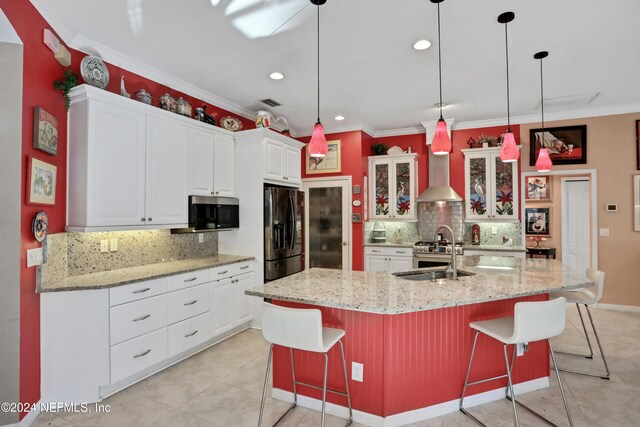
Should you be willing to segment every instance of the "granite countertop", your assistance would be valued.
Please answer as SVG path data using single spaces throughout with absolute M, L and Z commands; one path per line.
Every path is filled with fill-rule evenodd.
M 219 254 L 214 256 L 181 260 L 177 260 L 100 272 L 67 277 L 63 280 L 53 283 L 38 284 L 37 293 L 78 290 L 87 290 L 108 288 L 143 281 L 187 272 L 211 268 L 255 259 L 249 256 L 225 255 Z
M 458 256 L 458 269 L 476 273 L 472 276 L 460 277 L 458 281 L 443 279 L 432 281 L 410 281 L 382 272 L 367 272 L 321 269 L 313 268 L 246 291 L 248 295 L 372 313 L 387 314 L 397 314 L 471 304 L 547 293 L 554 291 L 580 288 L 594 285 L 587 277 L 564 267 L 560 261 L 543 259 L 521 259 L 510 257 L 480 256 Z
M 465 243 L 463 248 L 466 250 L 476 250 L 495 251 L 516 252 L 526 252 L 525 248 L 522 246 L 493 245 L 473 245 Z
M 409 248 L 413 248 L 415 242 L 408 242 L 394 243 L 390 242 L 380 243 L 372 243 L 368 242 L 363 244 L 365 245 L 363 246 L 382 247 L 396 247 Z

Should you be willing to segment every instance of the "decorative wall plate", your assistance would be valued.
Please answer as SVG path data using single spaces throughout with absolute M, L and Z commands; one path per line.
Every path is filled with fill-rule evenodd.
M 226 129 L 234 132 L 242 130 L 243 126 L 242 122 L 239 120 L 233 117 L 229 116 L 225 116 L 220 119 L 220 126 Z
M 45 211 L 38 211 L 32 222 L 32 230 L 34 237 L 38 242 L 42 242 L 45 239 L 48 232 L 48 216 Z
M 104 62 L 99 57 L 88 55 L 81 60 L 80 69 L 83 80 L 88 84 L 102 89 L 106 89 L 109 82 L 109 72 Z

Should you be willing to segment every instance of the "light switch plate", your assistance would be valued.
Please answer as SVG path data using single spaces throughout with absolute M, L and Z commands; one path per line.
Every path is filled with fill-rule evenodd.
M 362 363 L 354 362 L 352 362 L 352 380 L 356 381 L 363 382 L 363 371 L 364 367 Z
M 609 228 L 600 228 L 599 231 L 599 236 L 602 237 L 608 237 L 610 236 L 610 232 Z
M 111 239 L 110 238 L 109 250 L 112 252 L 114 252 L 118 250 L 118 240 L 115 238 Z
M 31 249 L 27 250 L 27 267 L 30 267 L 43 264 L 43 253 L 42 248 L 33 248 L 35 249 Z
M 109 241 L 106 239 L 104 239 L 100 241 L 100 252 L 103 253 L 109 252 Z
M 496 226 L 492 226 L 491 229 L 491 233 L 492 235 L 496 235 L 498 232 L 498 230 Z
M 198 236 L 198 241 L 199 243 L 203 243 L 204 241 L 204 235 L 203 233 L 199 233 Z

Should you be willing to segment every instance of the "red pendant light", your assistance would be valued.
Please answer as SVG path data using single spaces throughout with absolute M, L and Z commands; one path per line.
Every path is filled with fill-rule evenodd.
M 312 4 L 317 5 L 317 120 L 313 132 L 311 140 L 307 148 L 310 157 L 323 158 L 328 152 L 328 147 L 326 138 L 323 130 L 323 126 L 320 120 L 320 115 L 319 111 L 320 107 L 320 21 L 319 14 L 320 6 L 324 4 L 327 0 L 310 0 Z
M 541 98 L 541 113 L 542 135 L 541 141 L 544 141 L 544 102 L 543 79 L 543 75 L 542 60 L 548 56 L 548 51 L 541 51 L 534 54 L 534 59 L 540 60 L 540 76 Z M 547 172 L 551 171 L 552 167 L 552 163 L 547 148 L 541 147 L 539 151 L 538 157 L 535 163 L 536 171 L 541 172 Z
M 510 128 L 510 102 L 509 79 L 509 65 L 508 42 L 508 35 L 507 24 L 515 19 L 515 14 L 512 12 L 506 12 L 499 15 L 498 22 L 505 25 L 506 69 L 507 99 L 507 114 L 508 124 L 507 131 L 504 135 L 500 153 L 500 159 L 504 162 L 515 162 L 520 158 L 520 153 L 513 134 Z
M 439 76 L 439 85 L 440 101 L 439 105 L 440 109 L 440 117 L 438 121 L 434 137 L 432 141 L 431 148 L 434 155 L 445 155 L 450 153 L 452 147 L 452 143 L 448 133 L 446 123 L 442 115 L 442 108 L 443 104 L 442 97 L 442 78 L 441 55 L 441 37 L 440 8 L 440 3 L 445 0 L 431 0 L 431 2 L 437 4 L 438 30 L 438 54 Z

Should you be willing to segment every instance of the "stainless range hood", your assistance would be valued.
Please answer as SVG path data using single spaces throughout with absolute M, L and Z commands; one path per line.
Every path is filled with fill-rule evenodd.
M 423 202 L 460 202 L 464 200 L 460 197 L 450 185 L 450 181 L 449 154 L 443 155 L 434 155 L 429 146 L 429 186 L 416 200 L 418 203 Z

